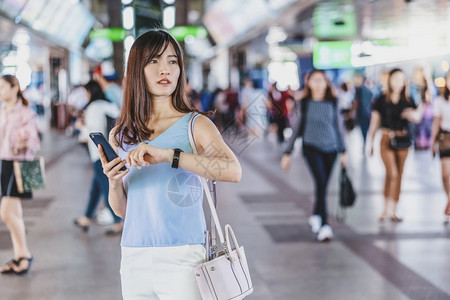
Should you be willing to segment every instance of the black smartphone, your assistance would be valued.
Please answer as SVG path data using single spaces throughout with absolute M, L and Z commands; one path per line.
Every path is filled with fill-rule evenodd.
M 118 157 L 118 156 L 103 134 L 99 132 L 93 132 L 89 134 L 90 137 L 97 147 L 98 147 L 99 143 L 101 145 L 104 153 L 108 161 L 108 162 Z M 127 167 L 123 166 L 120 170 L 125 172 L 126 168 Z

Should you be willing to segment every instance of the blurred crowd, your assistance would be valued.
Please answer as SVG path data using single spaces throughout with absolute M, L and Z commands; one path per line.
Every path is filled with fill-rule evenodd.
M 363 72 L 355 71 L 348 80 L 332 81 L 325 71 L 312 71 L 305 77 L 301 88 L 281 90 L 277 82 L 265 83 L 245 76 L 239 89 L 232 88 L 209 90 L 205 87 L 200 91 L 195 90 L 188 80 L 186 84 L 186 99 L 195 108 L 204 112 L 215 111 L 210 117 L 224 136 L 237 136 L 251 138 L 265 138 L 278 144 L 283 154 L 282 168 L 288 171 L 290 164 L 289 156 L 298 137 L 302 137 L 302 152 L 316 184 L 316 201 L 310 223 L 319 240 L 329 240 L 334 235 L 327 221 L 326 194 L 328 180 L 335 160 L 340 157 L 342 168 L 346 168 L 346 151 L 355 145 L 345 145 L 346 136 L 354 130 L 361 131 L 364 155 L 373 155 L 375 133 L 381 128 L 380 152 L 386 171 L 384 194 L 385 204 L 380 217 L 381 222 L 387 219 L 400 223 L 403 219 L 397 212 L 404 163 L 411 147 L 418 151 L 431 150 L 434 156 L 438 151 L 434 146 L 446 130 L 441 123 L 443 116 L 439 115 L 439 110 L 445 109 L 446 102 L 436 109 L 437 100 L 448 99 L 450 80 L 448 75 L 446 85 L 438 89 L 422 67 L 416 67 L 410 77 L 400 69 L 384 70 L 376 79 L 367 77 Z M 89 144 L 89 132 L 100 131 L 106 136 L 114 124 L 121 108 L 122 90 L 117 73 L 110 62 L 104 62 L 94 69 L 91 81 L 85 85 L 74 87 L 69 96 L 68 105 L 71 118 L 70 133 L 77 137 L 81 143 Z M 103 173 L 95 146 L 89 145 L 88 151 L 95 171 L 90 194 L 84 215 L 74 220 L 74 224 L 86 232 L 95 216 L 96 208 L 101 198 L 107 199 L 108 183 Z M 121 233 L 123 221 L 113 214 L 106 200 L 104 209 L 96 215 L 99 223 L 110 223 L 114 225 L 105 233 L 113 235 Z M 440 151 L 443 183 L 450 204 L 450 168 L 447 164 L 446 153 Z M 326 108 L 316 103 L 321 101 L 334 104 Z M 450 205 L 444 211 L 450 214 Z M 338 112 L 335 119 L 333 111 Z
M 346 137 L 353 129 L 361 132 L 363 143 L 363 155 L 372 155 L 374 151 L 374 139 L 376 132 L 381 131 L 379 150 L 385 168 L 384 205 L 379 221 L 403 222 L 403 217 L 398 215 L 398 209 L 404 165 L 411 147 L 418 151 L 428 150 L 434 155 L 440 153 L 442 180 L 448 201 L 445 214 L 450 215 L 450 150 L 442 146 L 447 139 L 450 144 L 450 135 L 446 135 L 450 128 L 445 122 L 450 119 L 450 105 L 449 96 L 450 76 L 446 75 L 446 83 L 438 89 L 422 67 L 417 67 L 409 78 L 402 69 L 384 70 L 376 80 L 369 78 L 362 72 L 355 72 L 350 80 L 339 82 L 332 82 L 325 71 L 314 70 L 306 76 L 301 89 L 280 90 L 276 82 L 263 89 L 260 82 L 245 77 L 239 90 L 230 87 L 224 90 L 218 89 L 212 92 L 205 89 L 200 92 L 189 89 L 188 97 L 192 105 L 203 111 L 214 111 L 213 120 L 221 131 L 226 134 L 243 135 L 249 137 L 264 137 L 277 142 L 284 154 L 281 164 L 286 172 L 290 165 L 289 155 L 293 151 L 295 139 L 302 136 L 302 153 L 315 182 L 316 194 L 314 207 L 309 222 L 319 241 L 331 240 L 333 233 L 327 221 L 327 207 L 326 203 L 327 185 L 335 160 L 339 157 L 343 170 L 347 167 L 347 150 L 355 145 L 345 145 Z

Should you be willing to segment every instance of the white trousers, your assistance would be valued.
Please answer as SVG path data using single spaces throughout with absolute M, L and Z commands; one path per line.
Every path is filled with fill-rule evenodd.
M 201 300 L 194 273 L 193 267 L 205 261 L 206 250 L 203 245 L 182 245 L 184 246 L 166 247 L 121 247 L 122 254 L 120 274 L 121 273 L 122 294 L 124 300 L 151 300 L 155 299 L 164 300 Z

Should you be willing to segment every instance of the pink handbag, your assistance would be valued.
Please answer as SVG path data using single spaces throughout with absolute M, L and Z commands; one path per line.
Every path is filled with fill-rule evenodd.
M 253 292 L 253 288 L 248 266 L 245 253 L 243 246 L 239 246 L 235 235 L 230 225 L 225 225 L 225 237 L 219 221 L 211 193 L 205 178 L 201 177 L 202 184 L 206 195 L 211 212 L 212 219 L 211 226 L 211 239 L 207 233 L 207 254 L 206 261 L 198 266 L 194 267 L 194 272 L 202 299 L 207 300 L 235 300 L 242 299 Z M 189 140 L 194 154 L 198 154 L 193 137 L 193 120 L 197 114 L 193 113 L 189 122 L 188 130 Z M 216 228 L 223 250 L 215 254 L 215 232 L 214 227 Z M 233 241 L 234 249 L 230 246 Z M 213 191 L 215 197 L 215 189 Z

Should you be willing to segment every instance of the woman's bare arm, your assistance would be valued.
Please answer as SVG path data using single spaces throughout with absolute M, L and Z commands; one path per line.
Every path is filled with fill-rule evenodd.
M 103 152 L 103 149 L 99 145 L 99 152 L 102 165 L 105 174 L 108 178 L 109 182 L 109 203 L 112 209 L 117 216 L 124 218 L 126 213 L 126 207 L 127 199 L 124 188 L 122 178 L 129 172 L 129 168 L 125 171 L 120 171 L 120 169 L 126 164 L 126 160 L 123 160 L 119 157 L 114 160 L 108 163 L 106 157 Z M 117 154 L 118 152 L 118 146 L 115 141 L 114 136 L 115 131 L 114 129 L 110 131 L 109 142 Z

